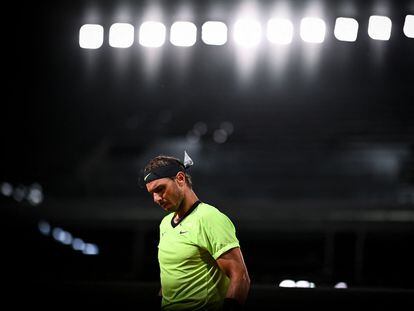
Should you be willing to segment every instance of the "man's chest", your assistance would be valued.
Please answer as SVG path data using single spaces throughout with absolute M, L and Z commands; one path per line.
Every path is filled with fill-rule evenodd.
M 182 263 L 200 259 L 202 255 L 203 251 L 197 244 L 197 236 L 196 227 L 191 223 L 183 223 L 173 228 L 172 226 L 164 228 L 161 228 L 160 237 L 158 248 L 158 255 L 160 263 L 167 264 L 181 265 Z

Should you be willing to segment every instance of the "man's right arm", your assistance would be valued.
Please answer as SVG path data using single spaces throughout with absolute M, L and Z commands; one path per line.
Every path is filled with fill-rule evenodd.
M 243 257 L 242 253 L 239 246 L 228 251 L 220 256 L 217 260 L 218 265 L 223 272 L 229 277 L 230 281 L 229 287 L 226 295 L 227 303 L 232 302 L 233 304 L 237 303 L 241 309 L 247 298 L 250 288 L 250 280 L 249 276 Z M 231 306 L 228 310 L 234 310 Z

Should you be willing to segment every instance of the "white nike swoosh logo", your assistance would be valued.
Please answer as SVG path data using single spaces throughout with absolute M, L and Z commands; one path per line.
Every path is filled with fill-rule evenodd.
M 151 172 L 149 173 L 144 177 L 144 181 L 146 181 L 146 180 L 151 174 Z

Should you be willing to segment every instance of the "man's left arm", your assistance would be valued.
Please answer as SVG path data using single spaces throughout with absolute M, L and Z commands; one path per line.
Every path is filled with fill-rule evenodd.
M 230 282 L 226 296 L 225 304 L 229 304 L 236 303 L 243 306 L 247 298 L 250 287 L 250 280 L 249 276 L 243 257 L 240 247 L 236 247 L 226 252 L 216 259 L 217 263 L 220 268 L 229 278 Z

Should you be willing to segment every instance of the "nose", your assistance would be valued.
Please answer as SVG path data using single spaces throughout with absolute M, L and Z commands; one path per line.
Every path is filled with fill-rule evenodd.
M 162 198 L 161 197 L 158 193 L 154 193 L 153 195 L 153 199 L 156 204 L 159 204 Z

